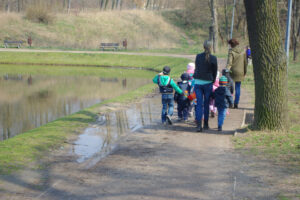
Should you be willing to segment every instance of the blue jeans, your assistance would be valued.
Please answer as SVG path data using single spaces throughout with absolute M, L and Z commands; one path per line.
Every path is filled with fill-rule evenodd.
M 203 85 L 201 85 L 195 84 L 195 91 L 197 100 L 196 113 L 196 120 L 201 122 L 203 114 L 204 112 L 204 121 L 208 121 L 209 117 L 209 102 L 212 91 L 213 84 L 211 83 Z
M 234 104 L 239 104 L 240 97 L 241 91 L 241 82 L 235 82 L 235 99 Z
M 220 107 L 217 108 L 218 112 L 218 127 L 221 127 L 223 125 L 226 115 L 227 108 L 218 108 Z
M 163 123 L 166 122 L 166 115 L 172 116 L 173 114 L 174 107 L 174 103 L 173 94 L 162 94 L 162 106 L 163 104 L 161 118 Z

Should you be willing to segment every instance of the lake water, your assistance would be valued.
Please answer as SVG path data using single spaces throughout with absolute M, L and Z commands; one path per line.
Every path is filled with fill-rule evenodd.
M 0 140 L 4 140 L 29 130 L 40 126 L 56 119 L 73 113 L 107 99 L 115 97 L 128 92 L 146 84 L 151 82 L 151 79 L 141 78 L 110 78 L 91 76 L 68 76 L 16 75 L 10 75 L 6 74 L 0 76 Z

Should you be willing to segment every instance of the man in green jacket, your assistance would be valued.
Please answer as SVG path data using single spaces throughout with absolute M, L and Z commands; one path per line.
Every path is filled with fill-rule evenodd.
M 163 124 L 166 124 L 166 120 L 171 126 L 172 122 L 171 117 L 173 115 L 174 105 L 174 103 L 173 94 L 174 88 L 177 93 L 181 94 L 183 93 L 182 91 L 173 80 L 174 79 L 171 79 L 169 75 L 171 70 L 170 67 L 166 66 L 163 68 L 163 72 L 160 73 L 153 78 L 153 82 L 159 86 L 160 93 L 162 94 L 162 106 L 163 104 L 161 118 Z

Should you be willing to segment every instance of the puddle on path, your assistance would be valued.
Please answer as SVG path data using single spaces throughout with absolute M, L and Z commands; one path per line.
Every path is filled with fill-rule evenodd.
M 152 81 L 144 78 L 119 78 L 115 77 L 111 78 L 94 76 L 68 76 L 16 75 L 9 75 L 0 76 L 0 142 L 7 139 L 52 121 L 60 117 L 66 116 L 105 100 L 124 94 Z
M 108 113 L 99 117 L 97 123 L 92 125 L 84 130 L 84 131 L 78 138 L 75 142 L 72 149 L 70 153 L 78 156 L 77 162 L 82 163 L 86 161 L 87 163 L 87 167 L 93 166 L 95 164 L 100 160 L 109 154 L 117 148 L 118 141 L 123 138 L 127 135 L 134 132 L 143 127 L 151 124 L 159 122 L 160 110 L 161 108 L 159 96 L 154 98 L 148 99 L 141 103 L 133 105 L 130 108 L 115 112 Z

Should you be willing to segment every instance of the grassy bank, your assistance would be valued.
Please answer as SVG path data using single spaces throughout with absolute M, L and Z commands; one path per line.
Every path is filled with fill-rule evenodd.
M 0 142 L 0 174 L 6 174 L 27 166 L 31 163 L 37 161 L 49 151 L 62 145 L 68 136 L 76 136 L 80 131 L 91 123 L 95 121 L 100 108 L 104 104 L 115 102 L 129 103 L 135 99 L 140 98 L 152 91 L 157 86 L 153 84 L 148 84 L 128 93 L 103 102 L 69 116 L 63 117 L 38 128 L 34 129 L 7 140 Z M 172 66 L 172 73 L 173 77 L 178 76 L 181 72 L 185 70 L 186 65 L 189 61 L 187 59 L 162 57 L 140 56 L 112 55 L 99 55 L 79 54 L 74 55 L 70 54 L 62 54 L 56 53 L 52 54 L 44 53 L 33 54 L 21 53 L 1 53 L 1 59 L 10 59 L 25 62 L 39 62 L 49 63 L 54 61 L 61 63 L 90 63 L 105 64 L 121 66 L 134 66 L 147 68 L 160 69 L 165 65 Z M 0 65 L 0 74 L 9 73 L 26 73 L 50 75 L 96 75 L 100 73 L 105 73 L 115 69 L 102 69 L 95 67 L 87 67 L 35 66 L 21 66 L 15 67 L 12 65 Z M 150 77 L 149 72 L 145 72 L 144 76 L 141 70 L 128 70 L 127 76 L 137 76 Z M 110 72 L 106 74 L 110 77 Z M 113 73 L 117 73 L 115 70 Z
M 33 47 L 42 48 L 75 49 L 99 49 L 100 42 L 116 42 L 121 43 L 126 38 L 128 42 L 128 48 L 133 49 L 148 48 L 146 49 L 177 48 L 180 43 L 183 34 L 179 29 L 167 22 L 162 16 L 155 12 L 134 10 L 121 12 L 117 11 L 93 12 L 82 12 L 74 14 L 56 14 L 51 17 L 53 22 L 48 24 L 37 23 L 27 20 L 24 15 L 13 13 L 0 13 L 0 28 L 0 40 L 8 39 L 13 40 L 21 40 L 25 41 L 24 47 L 28 47 L 26 43 L 28 36 L 32 36 L 32 41 Z
M 96 54 L 80 53 L 76 54 L 72 53 L 44 53 L 16 52 L 1 52 L 0 63 L 17 63 L 50 64 L 60 65 L 61 64 L 79 65 L 94 66 L 102 66 L 100 65 L 109 66 L 134 67 L 147 68 L 149 69 L 161 70 L 166 64 L 173 68 L 172 73 L 173 74 L 179 75 L 180 72 L 184 71 L 188 60 L 180 58 L 171 58 L 159 56 L 144 56 L 132 55 L 110 54 Z M 33 68 L 35 66 L 27 66 Z
M 300 98 L 300 85 L 299 81 L 300 73 L 300 62 L 292 62 L 291 60 L 288 70 L 288 93 L 289 123 L 289 130 L 286 132 L 274 132 L 252 131 L 250 126 L 246 134 L 242 134 L 234 139 L 236 147 L 240 149 L 245 149 L 251 152 L 264 157 L 270 158 L 275 161 L 279 163 L 300 168 L 300 126 L 299 122 L 300 116 L 300 108 L 299 104 Z M 251 65 L 244 85 L 247 90 L 254 95 L 254 85 L 253 70 Z M 254 98 L 253 101 L 254 104 Z

